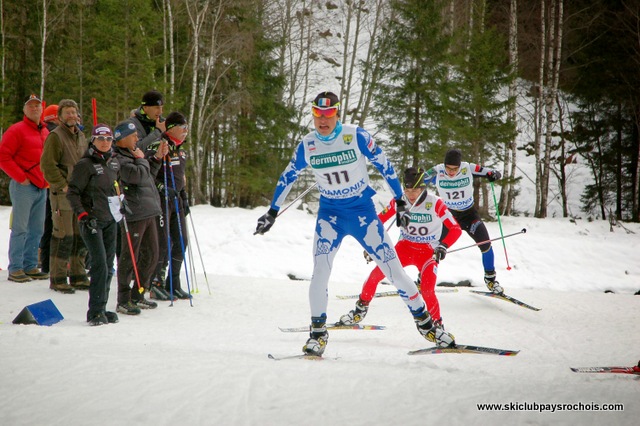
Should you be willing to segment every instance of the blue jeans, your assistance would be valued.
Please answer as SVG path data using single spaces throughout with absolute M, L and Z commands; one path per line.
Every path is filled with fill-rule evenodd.
M 46 190 L 38 188 L 32 184 L 25 186 L 12 179 L 9 186 L 9 192 L 12 205 L 12 222 L 9 246 L 9 273 L 14 273 L 19 270 L 31 270 L 37 267 L 39 242 L 42 236 L 45 216 Z

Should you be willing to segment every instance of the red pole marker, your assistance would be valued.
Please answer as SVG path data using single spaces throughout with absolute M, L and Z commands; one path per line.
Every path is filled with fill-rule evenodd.
M 92 102 L 93 120 L 93 125 L 96 126 L 97 124 L 97 112 L 96 99 L 94 98 L 92 98 Z

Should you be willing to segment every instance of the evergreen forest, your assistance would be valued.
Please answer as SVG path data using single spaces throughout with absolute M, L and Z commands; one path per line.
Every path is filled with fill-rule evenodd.
M 598 219 L 640 221 L 640 0 L 83 0 L 0 0 L 0 134 L 22 117 L 23 97 L 36 92 L 48 105 L 70 97 L 78 103 L 86 135 L 90 135 L 93 117 L 112 126 L 129 116 L 147 90 L 156 89 L 165 95 L 165 113 L 180 111 L 188 117 L 190 132 L 184 148 L 188 151 L 188 191 L 192 204 L 249 208 L 268 205 L 278 177 L 302 136 L 311 130 L 310 102 L 319 91 L 332 90 L 341 98 L 341 121 L 360 125 L 374 135 L 399 171 L 408 166 L 428 167 L 441 162 L 447 148 L 460 147 L 467 161 L 499 168 L 503 176 L 498 206 L 502 215 L 519 215 L 515 207 L 521 175 L 517 160 L 524 154 L 535 162 L 535 174 L 527 176 L 536 187 L 535 217 L 546 218 L 551 198 L 561 199 L 564 217 L 584 215 Z M 566 192 L 568 169 L 576 162 L 587 165 L 593 179 L 583 187 L 582 212 L 569 211 Z M 487 183 L 475 187 L 479 210 L 486 215 L 494 201 Z M 290 200 L 313 184 L 308 171 L 290 194 Z M 0 204 L 9 205 L 7 175 L 0 173 Z

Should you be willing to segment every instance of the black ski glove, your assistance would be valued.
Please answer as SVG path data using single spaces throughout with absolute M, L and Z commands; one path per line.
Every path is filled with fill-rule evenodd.
M 267 232 L 268 232 L 275 222 L 278 212 L 274 209 L 270 208 L 269 211 L 258 219 L 256 230 L 253 235 L 258 234 L 262 235 Z
M 188 200 L 188 198 L 184 189 L 180 192 L 180 196 L 182 200 L 183 206 L 183 210 L 185 217 L 189 215 L 190 213 L 190 208 Z
M 434 253 L 432 257 L 437 262 L 439 262 L 445 258 L 447 253 L 447 249 L 446 245 L 442 244 L 441 244 L 434 249 Z
M 502 178 L 500 171 L 494 170 L 487 173 L 487 177 L 489 181 L 489 182 L 493 182 Z
M 171 187 L 166 187 L 169 201 L 170 200 L 172 200 L 177 197 L 177 193 L 175 189 Z M 165 195 L 165 185 L 161 183 L 157 185 L 158 191 L 160 192 L 160 196 L 163 198 Z
M 85 227 L 89 230 L 91 234 L 97 234 L 97 230 L 98 226 L 96 218 L 88 215 L 84 215 L 80 220 L 80 226 Z
M 401 198 L 396 199 L 396 222 L 398 227 L 408 227 L 411 218 L 409 213 L 406 208 L 406 202 Z

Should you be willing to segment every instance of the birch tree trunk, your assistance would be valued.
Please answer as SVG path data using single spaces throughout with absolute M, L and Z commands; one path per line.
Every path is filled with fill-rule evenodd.
M 349 105 L 353 84 L 354 72 L 357 66 L 357 54 L 359 46 L 359 37 L 361 30 L 362 8 L 360 2 L 357 7 L 356 16 L 356 25 L 350 60 L 349 65 L 349 69 L 344 100 L 345 102 L 343 108 L 344 111 L 343 116 L 346 123 L 346 117 L 349 109 Z M 356 120 L 353 115 L 350 121 L 352 123 Z M 346 62 L 345 67 L 346 69 Z
M 43 99 L 45 87 L 45 80 L 46 72 L 45 67 L 46 65 L 45 60 L 46 42 L 48 37 L 47 6 L 47 0 L 42 0 L 42 8 L 43 14 L 41 39 L 42 39 L 40 59 L 41 70 L 40 71 L 41 82 L 40 91 L 40 99 Z
M 543 112 L 542 103 L 545 98 L 545 68 L 547 49 L 546 23 L 545 0 L 541 0 L 540 4 L 541 6 L 540 14 L 541 22 L 541 29 L 540 34 L 541 38 L 539 72 L 538 79 L 537 96 L 535 100 L 535 110 L 534 117 L 536 125 L 534 131 L 534 153 L 536 173 L 536 194 L 535 217 L 542 217 L 543 206 L 542 201 L 542 186 L 543 176 L 541 151 L 542 145 Z
M 347 65 L 349 54 L 351 23 L 353 12 L 353 1 L 348 0 L 346 3 L 346 12 L 345 21 L 346 27 L 343 36 L 343 50 L 342 54 L 343 58 L 343 63 L 340 90 L 339 97 L 341 101 L 341 109 L 342 115 L 341 120 L 345 122 L 348 106 L 348 92 L 349 88 L 346 85 Z M 357 31 L 356 36 L 357 38 Z
M 503 175 L 507 178 L 500 195 L 499 208 L 503 215 L 511 215 L 513 207 L 515 191 L 513 177 L 515 176 L 517 164 L 517 153 L 516 132 L 510 142 L 506 144 L 505 149 Z M 510 0 L 509 30 L 509 62 L 514 73 L 517 72 L 519 63 L 518 51 L 517 0 Z M 517 105 L 515 102 L 508 112 L 508 120 L 517 124 Z M 516 98 L 517 80 L 513 79 L 509 86 L 509 97 Z
M 547 80 L 548 87 L 546 91 L 545 103 L 546 127 L 545 136 L 544 165 L 541 186 L 541 208 L 539 218 L 547 217 L 551 152 L 553 144 L 552 140 L 554 128 L 556 123 L 555 113 L 556 95 L 557 97 L 561 59 L 561 55 L 563 24 L 563 0 L 551 0 L 549 11 L 549 38 L 547 58 L 547 69 L 549 73 L 549 77 Z
M 389 17 L 387 0 L 376 0 L 375 12 L 374 17 L 370 22 L 370 40 L 369 44 L 363 72 L 360 95 L 357 106 L 358 115 L 355 121 L 360 127 L 364 127 L 364 123 L 368 116 L 370 110 L 373 94 L 371 87 L 377 83 L 381 73 L 381 65 L 382 53 L 375 49 L 375 40 L 378 40 L 378 30 L 382 28 L 382 23 Z M 380 43 L 384 43 L 383 39 Z
M 175 93 L 175 54 L 174 31 L 174 25 L 173 14 L 170 0 L 166 0 L 165 4 L 166 8 L 167 23 L 169 32 L 168 36 L 169 54 L 169 65 L 170 63 L 169 72 L 169 103 L 173 105 Z M 165 42 L 165 51 L 166 49 L 166 40 Z
M 193 49 L 192 60 L 192 76 L 189 112 L 189 121 L 193 133 L 189 135 L 192 142 L 189 146 L 194 169 L 192 176 L 194 182 L 189 186 L 190 192 L 193 196 L 196 203 L 203 202 L 205 198 L 207 181 L 206 176 L 202 173 L 207 163 L 207 159 L 201 157 L 201 152 L 196 141 L 204 142 L 204 127 L 202 112 L 203 108 L 199 109 L 201 113 L 199 117 L 195 118 L 196 100 L 202 99 L 198 92 L 200 59 L 199 50 L 201 40 L 200 40 L 202 28 L 209 5 L 208 1 L 201 5 L 193 5 L 187 0 L 185 0 L 186 7 L 192 32 L 192 45 Z

